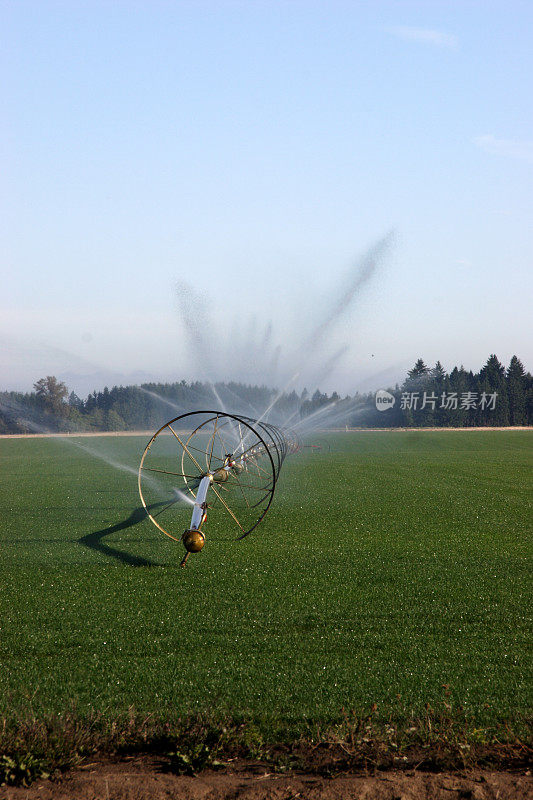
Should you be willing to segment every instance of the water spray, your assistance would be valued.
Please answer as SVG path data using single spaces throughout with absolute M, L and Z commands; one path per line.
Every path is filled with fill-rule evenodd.
M 183 542 L 186 552 L 181 563 L 183 567 L 189 556 L 202 550 L 206 540 L 204 528 L 208 515 L 215 518 L 215 528 L 226 530 L 228 526 L 235 531 L 237 539 L 242 539 L 250 534 L 264 518 L 271 505 L 282 465 L 286 456 L 300 450 L 299 438 L 293 432 L 263 421 L 221 411 L 195 411 L 178 416 L 166 423 L 152 436 L 143 453 L 138 472 L 138 484 L 141 501 L 151 522 L 170 539 Z M 157 519 L 150 511 L 158 507 Z

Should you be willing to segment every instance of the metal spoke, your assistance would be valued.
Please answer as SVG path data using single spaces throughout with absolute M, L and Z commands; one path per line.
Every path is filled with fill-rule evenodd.
M 192 479 L 196 479 L 203 476 L 194 475 L 196 476 L 189 475 L 179 472 L 173 472 L 155 468 L 142 466 L 142 471 L 149 471 L 176 476 Z
M 256 460 L 252 460 L 251 464 L 255 465 L 258 471 L 258 473 L 259 475 L 259 472 L 263 472 L 264 474 L 268 476 L 270 474 L 265 470 L 263 469 Z
M 178 436 L 169 423 L 168 427 L 178 441 L 182 447 L 188 454 L 191 459 L 200 471 L 201 474 L 203 471 L 201 467 L 196 460 L 192 455 L 185 444 L 181 440 L 179 436 Z
M 190 443 L 190 438 L 189 440 L 186 444 L 187 448 L 188 448 L 197 452 L 200 453 L 205 456 L 206 455 L 206 451 L 198 447 L 192 446 Z M 215 458 L 220 461 L 221 461 L 225 460 L 215 455 L 212 457 Z
M 249 451 L 258 446 L 257 443 L 255 443 L 251 445 L 239 455 L 239 458 L 241 458 L 249 452 Z
M 233 512 L 218 492 L 214 486 L 211 486 L 212 490 L 235 521 L 240 529 L 244 532 L 246 532 L 245 530 Z
M 223 449 L 223 451 L 225 455 L 229 454 L 229 452 L 226 444 L 221 435 L 220 430 L 217 430 L 217 435 L 221 442 Z
M 217 430 L 218 414 L 215 419 L 214 426 L 214 430 L 211 443 L 211 449 L 208 461 L 208 470 L 211 471 L 211 463 L 213 455 L 214 444 L 216 431 Z
M 250 506 L 244 492 L 242 487 L 239 481 L 236 477 L 235 475 L 234 475 L 230 477 L 234 477 L 237 482 L 237 484 L 239 487 L 244 500 L 249 509 Z M 236 485 L 234 484 L 230 484 L 231 486 Z
M 263 486 L 256 486 L 248 484 L 244 484 L 239 481 L 237 478 L 237 485 L 257 491 L 265 491 L 269 489 L 269 485 Z M 232 485 L 236 485 L 234 484 L 229 484 Z M 234 477 L 236 476 L 232 476 L 230 477 Z

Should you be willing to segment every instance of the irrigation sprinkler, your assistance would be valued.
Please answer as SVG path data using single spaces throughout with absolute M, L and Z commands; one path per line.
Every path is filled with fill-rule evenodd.
M 204 527 L 209 512 L 210 535 L 227 538 L 228 528 L 236 534 L 236 539 L 242 539 L 251 533 L 264 518 L 271 505 L 282 464 L 286 456 L 297 451 L 301 446 L 295 434 L 264 421 L 218 411 L 194 411 L 176 417 L 165 424 L 152 436 L 143 453 L 138 472 L 138 484 L 141 501 L 151 522 L 170 539 L 183 542 L 186 552 L 181 562 L 183 567 L 190 554 L 202 551 L 206 538 Z

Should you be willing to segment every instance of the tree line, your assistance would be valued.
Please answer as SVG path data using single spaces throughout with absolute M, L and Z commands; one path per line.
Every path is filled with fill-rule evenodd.
M 428 367 L 422 359 L 418 359 L 402 385 L 388 390 L 395 400 L 386 411 L 379 411 L 376 403 L 362 415 L 365 425 L 380 427 L 497 427 L 533 425 L 533 378 L 517 356 L 513 356 L 507 369 L 493 353 L 478 373 L 456 366 L 448 374 L 439 361 L 432 367 Z
M 275 389 L 232 382 L 211 384 L 199 382 L 149 383 L 138 386 L 114 387 L 92 392 L 85 400 L 79 397 L 53 375 L 36 380 L 33 393 L 0 392 L 0 434 L 14 433 L 155 430 L 171 418 L 188 411 L 218 409 L 258 418 L 271 405 L 270 418 L 282 424 L 306 424 L 326 428 L 345 427 L 456 427 L 533 425 L 533 378 L 516 355 L 507 368 L 492 354 L 477 374 L 457 366 L 448 374 L 440 362 L 429 368 L 422 359 L 418 359 L 402 384 L 387 388 L 380 403 L 375 392 L 342 397 L 335 391 L 330 395 L 316 390 L 311 397 L 305 388 L 303 392 L 279 393 Z

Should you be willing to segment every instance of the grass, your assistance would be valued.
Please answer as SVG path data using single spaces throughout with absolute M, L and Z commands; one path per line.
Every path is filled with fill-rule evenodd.
M 252 721 L 264 736 L 298 736 L 320 725 L 324 729 L 343 724 L 343 708 L 362 718 L 375 703 L 374 724 L 399 726 L 427 717 L 428 709 L 458 709 L 481 738 L 504 726 L 518 732 L 531 711 L 531 495 L 532 437 L 530 432 L 411 432 L 316 436 L 332 448 L 287 459 L 272 508 L 263 524 L 242 543 L 208 538 L 204 551 L 179 570 L 182 547 L 163 536 L 140 514 L 134 474 L 107 465 L 102 456 L 135 468 L 145 442 L 141 437 L 78 439 L 99 458 L 69 442 L 41 439 L 0 440 L 2 487 L 0 540 L 0 716 L 6 720 L 51 719 L 69 709 L 77 718 L 110 722 L 130 713 L 159 720 L 203 716 Z M 127 518 L 138 524 L 115 528 Z

